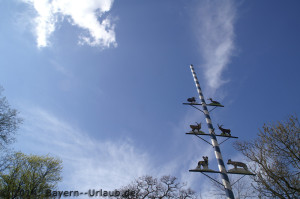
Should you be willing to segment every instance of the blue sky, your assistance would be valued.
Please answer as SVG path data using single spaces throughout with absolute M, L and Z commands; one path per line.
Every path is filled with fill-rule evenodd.
M 43 155 L 48 153 L 61 158 L 64 162 L 63 181 L 59 184 L 59 188 L 79 189 L 97 188 L 114 189 L 126 184 L 138 176 L 147 174 L 158 176 L 169 174 L 176 176 L 196 190 L 203 193 L 207 190 L 206 177 L 187 171 L 194 168 L 204 154 L 210 157 L 210 167 L 217 170 L 213 149 L 197 138 L 185 134 L 189 129 L 189 125 L 198 121 L 205 123 L 203 115 L 191 108 L 182 105 L 186 98 L 197 95 L 189 65 L 193 63 L 205 96 L 222 102 L 226 107 L 214 111 L 211 116 L 215 127 L 219 123 L 232 130 L 232 134 L 243 140 L 253 139 L 263 123 L 285 119 L 290 114 L 298 114 L 300 110 L 299 101 L 300 26 L 299 1 L 221 1 L 182 1 L 138 1 L 88 0 L 75 3 L 70 0 L 39 1 L 35 0 L 0 0 L 1 7 L 0 22 L 0 83 L 5 89 L 4 94 L 12 106 L 20 110 L 24 123 L 19 131 L 14 148 L 23 152 Z M 232 147 L 233 140 L 221 145 L 224 160 L 242 157 Z

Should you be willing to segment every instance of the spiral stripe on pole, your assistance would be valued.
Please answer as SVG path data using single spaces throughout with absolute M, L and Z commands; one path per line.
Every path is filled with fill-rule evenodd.
M 190 65 L 191 70 L 196 86 L 200 99 L 202 103 L 203 110 L 206 120 L 211 138 L 211 141 L 213 146 L 215 150 L 215 154 L 218 164 L 218 166 L 222 180 L 223 184 L 225 188 L 226 195 L 228 199 L 234 199 L 234 197 L 227 173 L 222 157 L 221 153 L 220 148 L 215 135 L 214 134 L 214 130 L 209 114 L 200 86 L 200 85 L 193 67 L 193 65 Z

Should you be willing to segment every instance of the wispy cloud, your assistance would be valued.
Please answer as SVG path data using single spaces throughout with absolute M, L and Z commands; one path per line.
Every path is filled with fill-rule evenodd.
M 226 82 L 226 80 L 222 79 L 222 73 L 227 66 L 229 62 L 235 48 L 234 43 L 234 24 L 236 16 L 236 11 L 234 3 L 232 0 L 227 0 L 221 1 L 213 0 L 211 1 L 205 0 L 201 2 L 197 11 L 196 23 L 197 29 L 197 37 L 200 47 L 201 55 L 204 61 L 203 66 L 205 70 L 205 77 L 207 81 L 209 87 L 214 90 L 218 89 L 220 86 Z
M 161 162 L 156 162 L 157 157 L 153 157 L 148 151 L 137 148 L 133 140 L 129 138 L 114 138 L 103 140 L 92 136 L 68 122 L 62 119 L 42 108 L 34 106 L 29 108 L 22 110 L 22 116 L 25 120 L 15 145 L 15 149 L 27 153 L 42 155 L 48 154 L 59 157 L 63 160 L 63 182 L 59 184 L 59 189 L 72 190 L 80 190 L 84 191 L 93 188 L 97 189 L 100 188 L 112 190 L 126 185 L 136 178 L 145 175 L 151 175 L 155 177 L 159 177 L 163 175 L 173 175 L 179 177 L 182 182 L 187 182 L 193 189 L 199 178 L 194 175 L 188 173 L 188 169 L 194 168 L 201 155 L 212 153 L 211 150 L 202 150 L 203 153 L 198 154 L 201 149 L 197 140 L 189 144 L 185 143 L 184 145 L 189 147 L 179 147 L 177 158 L 171 159 L 165 158 L 169 161 Z M 180 130 L 181 134 L 185 130 Z
M 79 44 L 87 44 L 93 46 L 107 47 L 117 45 L 115 36 L 114 25 L 111 20 L 109 16 L 103 16 L 108 12 L 109 12 L 113 4 L 113 0 L 87 0 L 83 1 L 61 0 L 21 0 L 28 4 L 33 6 L 37 13 L 37 15 L 34 20 L 35 27 L 35 31 L 37 38 L 37 47 L 45 47 L 49 45 L 49 38 L 56 28 L 58 23 L 63 21 L 61 20 L 65 18 L 73 25 L 83 29 L 84 30 L 79 37 Z
M 129 139 L 120 139 L 106 140 L 94 139 L 83 131 L 58 118 L 54 115 L 40 108 L 31 108 L 30 111 L 26 111 L 23 116 L 26 119 L 17 142 L 15 148 L 21 150 L 26 153 L 30 153 L 44 155 L 49 153 L 53 156 L 57 156 L 63 160 L 63 181 L 60 185 L 61 189 L 76 189 L 84 191 L 93 188 L 97 189 L 100 188 L 112 190 L 127 184 L 137 177 L 148 174 L 155 174 L 149 155 L 135 147 L 133 142 Z

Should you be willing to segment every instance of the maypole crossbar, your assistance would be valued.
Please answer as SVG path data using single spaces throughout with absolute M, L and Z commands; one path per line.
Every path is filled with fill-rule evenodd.
M 201 102 L 201 104 L 203 108 L 203 112 L 205 116 L 211 139 L 212 144 L 213 148 L 214 146 L 215 154 L 218 164 L 218 166 L 222 180 L 223 185 L 225 189 L 226 195 L 228 199 L 234 199 L 234 194 L 233 194 L 229 179 L 227 173 L 224 163 L 221 153 L 219 145 L 216 138 L 214 130 L 206 103 L 200 87 L 200 85 L 193 67 L 193 65 L 190 65 L 191 70 L 197 89 Z

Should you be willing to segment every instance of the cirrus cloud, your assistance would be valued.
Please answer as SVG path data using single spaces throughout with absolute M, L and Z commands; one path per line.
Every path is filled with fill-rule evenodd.
M 222 79 L 222 72 L 226 69 L 235 48 L 234 41 L 234 24 L 236 17 L 236 8 L 233 0 L 229 0 L 221 1 L 211 0 L 213 1 L 202 1 L 199 6 L 197 12 L 197 20 L 196 24 L 197 30 L 197 37 L 202 57 L 204 62 L 203 67 L 205 71 L 205 77 L 207 81 L 208 86 L 214 91 L 227 81 Z
M 127 184 L 135 178 L 143 175 L 157 173 L 151 163 L 152 158 L 148 153 L 141 150 L 134 146 L 134 142 L 130 138 L 105 140 L 91 136 L 84 131 L 77 128 L 53 114 L 42 108 L 38 107 L 32 107 L 29 109 L 24 110 L 23 116 L 26 120 L 22 128 L 22 133 L 19 137 L 20 141 L 15 144 L 15 149 L 28 153 L 32 153 L 40 155 L 49 154 L 54 157 L 58 157 L 63 160 L 64 169 L 62 175 L 64 180 L 60 185 L 59 189 L 74 190 L 86 190 L 99 187 L 111 190 L 115 189 Z

